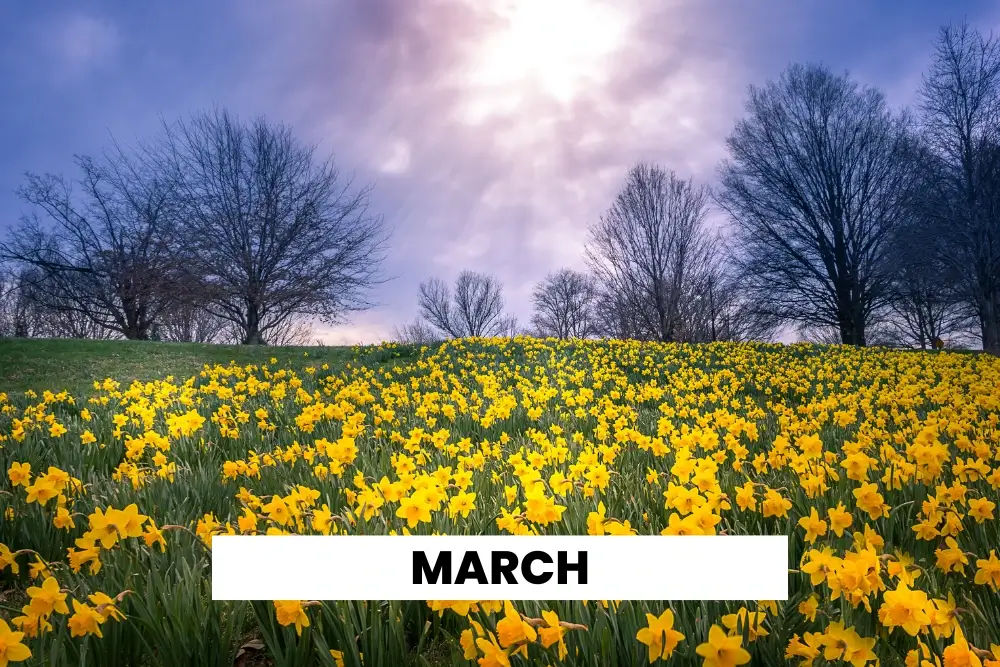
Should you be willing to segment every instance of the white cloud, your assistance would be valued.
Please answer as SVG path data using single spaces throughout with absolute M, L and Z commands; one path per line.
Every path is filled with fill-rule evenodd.
M 405 141 L 400 140 L 392 142 L 388 149 L 384 151 L 384 157 L 379 165 L 379 170 L 384 173 L 388 174 L 397 175 L 404 174 L 409 170 L 411 161 L 411 151 L 409 143 Z
M 365 313 L 354 318 L 350 324 L 332 325 L 316 324 L 313 328 L 315 338 L 328 345 L 353 345 L 378 343 L 390 339 L 393 325 L 383 321 L 381 316 L 376 313 Z
M 118 29 L 115 24 L 109 20 L 83 14 L 74 14 L 60 17 L 50 29 L 50 45 L 57 61 L 56 65 L 61 75 L 78 76 L 107 63 L 117 51 L 120 40 Z

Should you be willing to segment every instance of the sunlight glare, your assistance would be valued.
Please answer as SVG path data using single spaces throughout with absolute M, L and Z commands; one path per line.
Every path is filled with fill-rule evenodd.
M 564 103 L 570 101 L 590 82 L 603 78 L 608 57 L 623 44 L 626 25 L 624 17 L 611 3 L 600 0 L 507 0 L 497 7 L 496 12 L 503 20 L 504 25 L 485 41 L 470 63 L 469 84 L 478 89 L 506 89 L 502 106 L 514 105 L 522 96 L 513 90 L 532 92 L 532 88 Z

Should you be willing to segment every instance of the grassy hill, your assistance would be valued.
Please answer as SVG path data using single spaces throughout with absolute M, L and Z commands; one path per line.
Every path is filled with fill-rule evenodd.
M 275 357 L 281 365 L 307 366 L 328 363 L 332 366 L 344 363 L 351 355 L 351 347 L 269 347 L 235 346 L 139 341 L 107 341 L 52 339 L 0 339 L 0 392 L 16 393 L 30 389 L 59 391 L 64 389 L 76 394 L 87 392 L 95 379 L 111 378 L 127 384 L 134 380 L 149 381 L 170 375 L 186 378 L 200 371 L 205 364 L 227 364 L 231 361 L 241 364 L 265 364 Z
M 24 667 L 116 664 L 122 666 L 321 665 L 423 667 L 470 665 L 468 637 L 481 633 L 476 652 L 496 656 L 495 638 L 530 652 L 508 664 L 561 664 L 573 667 L 645 665 L 664 623 L 682 635 L 666 665 L 702 667 L 705 645 L 741 646 L 748 665 L 786 665 L 789 646 L 804 665 L 824 648 L 845 641 L 867 652 L 855 664 L 900 665 L 918 641 L 901 628 L 892 594 L 913 594 L 931 664 L 979 664 L 944 660 L 941 651 L 996 645 L 1000 616 L 996 562 L 999 468 L 994 460 L 1000 360 L 992 356 L 828 346 L 717 343 L 697 346 L 617 341 L 557 342 L 527 339 L 452 341 L 436 346 L 258 349 L 143 343 L 44 341 L 0 342 L 1 387 L 76 388 L 79 401 L 39 400 L 12 392 L 0 409 L 0 618 L 31 628 L 29 599 L 56 599 L 38 585 L 63 591 L 74 613 L 50 612 L 53 631 L 21 641 L 33 654 Z M 788 535 L 787 575 L 787 599 L 744 606 L 741 600 L 592 602 L 528 600 L 463 604 L 456 601 L 211 601 L 211 539 L 229 531 L 242 534 L 433 535 Z M 87 404 L 91 378 L 144 379 L 174 373 L 174 388 L 206 362 L 266 362 L 269 371 L 216 367 L 177 394 L 112 391 Z M 123 616 L 80 622 L 98 593 L 115 598 Z M 292 554 L 261 573 L 315 567 Z M 940 613 L 957 623 L 950 638 L 932 634 Z M 536 638 L 502 634 L 540 617 Z M 540 638 L 555 627 L 566 629 L 563 649 Z M 665 575 L 654 567 L 638 574 L 653 585 Z M 810 569 L 827 567 L 822 584 L 813 587 Z M 333 573 L 343 579 L 360 575 L 348 566 Z M 270 385 L 266 391 L 251 390 L 252 380 Z M 718 567 L 739 567 L 738 554 Z

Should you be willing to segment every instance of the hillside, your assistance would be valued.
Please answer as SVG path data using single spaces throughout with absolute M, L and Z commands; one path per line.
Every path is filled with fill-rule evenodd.
M 59 391 L 64 389 L 76 394 L 91 389 L 94 381 L 110 377 L 126 384 L 134 380 L 149 381 L 170 376 L 186 378 L 200 371 L 204 365 L 227 364 L 231 361 L 241 364 L 266 364 L 274 357 L 281 366 L 299 366 L 343 363 L 350 356 L 351 347 L 259 347 L 115 340 L 109 341 L 53 339 L 0 339 L 0 392 L 20 392 L 30 389 Z

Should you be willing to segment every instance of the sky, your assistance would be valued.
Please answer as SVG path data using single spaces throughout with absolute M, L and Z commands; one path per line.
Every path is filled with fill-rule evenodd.
M 390 278 L 370 293 L 377 306 L 340 325 L 317 327 L 317 336 L 334 345 L 376 342 L 416 316 L 418 283 L 434 275 L 449 281 L 465 268 L 490 273 L 501 279 L 509 312 L 528 323 L 532 287 L 549 272 L 564 267 L 583 269 L 587 228 L 609 207 L 630 166 L 640 161 L 655 162 L 699 184 L 712 185 L 734 121 L 741 116 L 748 86 L 761 85 L 794 62 L 819 62 L 883 90 L 894 107 L 912 104 L 940 26 L 965 19 L 984 32 L 1000 30 L 1000 3 L 984 0 L 285 0 L 176 0 L 168 3 L 11 0 L 0 4 L 0 232 L 29 210 L 14 194 L 26 171 L 73 174 L 73 155 L 99 153 L 113 138 L 128 143 L 155 135 L 161 123 L 220 106 L 246 118 L 260 116 L 292 126 L 297 137 L 333 158 L 345 175 L 373 186 L 371 212 L 384 216 L 392 235 L 384 272 Z

